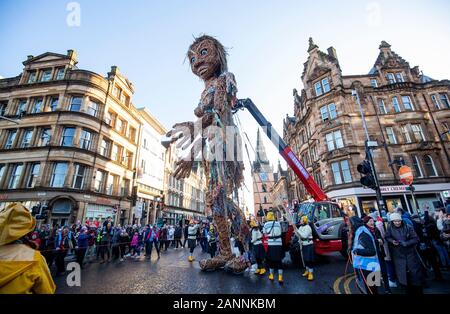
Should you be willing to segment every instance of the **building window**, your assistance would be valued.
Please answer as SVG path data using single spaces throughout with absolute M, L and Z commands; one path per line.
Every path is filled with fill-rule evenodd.
M 19 185 L 19 181 L 22 173 L 23 167 L 23 165 L 21 164 L 15 164 L 13 167 L 8 185 L 9 190 L 10 189 L 14 189 L 18 187 Z
M 268 197 L 264 196 L 264 204 L 265 204 L 269 203 L 267 202 L 267 198 Z
M 425 137 L 420 124 L 412 124 L 411 127 L 415 140 L 419 142 L 425 141 Z
M 407 125 L 403 125 L 402 127 L 401 125 L 401 129 L 405 142 L 406 143 L 410 143 L 412 142 L 409 132 L 408 127 Z
M 26 148 L 31 146 L 31 142 L 33 134 L 33 129 L 28 129 L 24 130 L 23 136 L 21 144 L 21 148 Z
M 44 70 L 42 74 L 41 81 L 44 82 L 49 81 L 51 80 L 51 76 L 52 70 L 50 69 L 46 69 L 48 70 Z
M 13 148 L 13 147 L 15 140 L 17 132 L 17 130 L 9 130 L 8 132 L 7 141 L 6 139 L 5 149 L 9 149 Z
M 321 173 L 318 171 L 319 172 L 315 172 L 314 175 L 315 180 L 322 189 L 323 187 L 323 185 Z
M 376 79 L 371 79 L 370 82 L 371 82 L 371 86 L 375 88 L 379 87 L 378 86 L 378 83 Z
M 130 126 L 129 131 L 129 137 L 132 142 L 135 142 L 136 138 L 136 130 L 135 128 Z
M 64 68 L 58 68 L 57 71 L 56 80 L 62 80 L 64 78 L 64 74 L 65 70 Z
M 97 117 L 98 113 L 99 107 L 98 103 L 94 101 L 90 101 L 89 104 L 87 113 L 92 116 Z
M 118 99 L 120 99 L 121 91 L 121 89 L 116 85 L 114 85 L 113 90 L 113 95 Z
M 430 178 L 431 177 L 437 176 L 437 173 L 435 165 L 431 156 L 429 155 L 425 155 L 423 158 L 426 171 L 426 172 Z
M 72 111 L 79 112 L 81 108 L 82 100 L 82 98 L 80 97 L 72 97 L 70 107 L 70 109 L 68 110 Z
M 386 127 L 386 131 L 388 140 L 388 144 L 397 144 L 397 142 L 396 138 L 395 133 L 392 127 Z
M 101 155 L 106 156 L 104 157 L 109 157 L 111 146 L 111 141 L 110 141 L 106 139 L 102 139 L 101 146 Z
M 111 159 L 115 161 L 119 161 L 119 155 L 120 157 L 119 150 L 119 146 L 115 144 L 113 144 L 112 149 Z
M 33 163 L 30 168 L 29 177 L 28 175 L 27 184 L 27 188 L 34 188 L 36 184 L 37 179 L 39 175 L 40 169 L 40 163 Z
M 378 99 L 378 107 L 380 114 L 387 114 L 387 112 L 385 104 L 383 99 Z
M 31 113 L 33 114 L 38 113 L 42 111 L 42 106 L 43 100 L 41 99 L 36 99 L 34 102 Z
M 339 130 L 337 131 L 336 131 L 326 134 L 326 139 L 328 150 L 328 151 L 332 151 L 335 149 L 343 148 L 344 146 L 341 131 Z
M 402 96 L 402 100 L 403 106 L 405 110 L 414 110 L 414 107 L 409 96 Z
M 127 196 L 129 194 L 130 180 L 128 179 L 123 178 L 121 182 L 120 191 L 120 195 L 123 196 Z
M 441 93 L 440 96 L 441 103 L 444 107 L 445 108 L 450 109 L 450 105 L 447 95 L 443 93 Z
M 266 184 L 262 184 L 262 190 L 263 192 L 267 192 L 267 188 Z
M 330 87 L 329 83 L 328 78 L 325 78 L 315 83 L 314 86 L 316 96 L 319 96 L 330 91 Z
M 6 165 L 4 164 L 0 164 L 0 182 L 2 181 L 3 177 L 6 167 Z
M 106 194 L 109 195 L 113 195 L 114 191 L 115 193 L 115 188 L 117 184 L 118 176 L 110 174 L 109 173 L 106 187 Z
M 335 162 L 331 164 L 334 178 L 335 184 L 339 184 L 352 182 L 352 180 L 348 160 L 343 160 L 339 162 Z
M 95 177 L 94 190 L 95 192 L 102 193 L 104 188 L 105 179 L 106 173 L 100 170 L 97 170 L 96 173 Z
M 450 140 L 450 127 L 448 123 L 446 122 L 442 122 L 443 130 L 444 128 L 444 133 L 446 136 L 447 140 Z
M 50 186 L 53 187 L 63 187 L 64 185 L 66 175 L 68 168 L 68 164 L 64 162 L 58 162 L 54 164 L 54 165 L 51 177 Z
M 44 128 L 41 133 L 39 146 L 46 146 L 50 144 L 51 136 L 51 128 Z
M 31 71 L 33 72 L 29 72 L 28 83 L 34 83 L 36 80 L 36 71 Z
M 396 73 L 395 76 L 397 82 L 404 82 L 404 81 L 403 77 L 401 73 Z
M 73 144 L 74 137 L 75 133 L 75 128 L 71 127 L 66 127 L 65 129 L 64 127 L 62 139 L 61 146 L 72 146 Z
M 20 100 L 18 104 L 17 111 L 16 110 L 16 115 L 21 115 L 25 113 L 26 113 L 27 109 L 26 106 L 27 108 L 27 101 L 25 100 Z
M 399 106 L 398 98 L 395 96 L 393 96 L 392 99 L 392 104 L 395 112 L 401 112 L 400 105 Z
M 7 104 L 8 103 L 0 103 L 0 116 L 4 116 L 6 112 Z
M 327 121 L 329 119 L 331 120 L 336 118 L 337 116 L 336 104 L 332 103 L 327 106 L 324 106 L 320 108 L 321 116 L 323 121 Z
M 55 112 L 57 108 L 58 104 L 58 99 L 59 101 L 58 97 L 52 97 L 50 101 L 50 110 L 53 112 Z
M 388 73 L 386 78 L 387 78 L 388 83 L 391 84 L 395 83 L 395 78 L 393 73 Z
M 439 102 L 435 94 L 432 94 L 431 97 L 432 101 L 435 106 L 436 109 L 441 109 L 440 106 Z
M 423 173 L 421 167 L 419 159 L 417 155 L 412 155 L 412 162 L 414 171 L 417 178 L 421 178 L 423 177 Z
M 87 167 L 83 165 L 79 164 L 75 164 L 74 175 L 73 179 L 72 188 L 77 189 L 83 189 L 84 187 L 84 182 L 86 174 L 87 170 L 86 172 Z
M 84 129 L 83 129 L 80 136 L 80 148 L 88 150 L 90 149 L 93 136 L 92 133 Z

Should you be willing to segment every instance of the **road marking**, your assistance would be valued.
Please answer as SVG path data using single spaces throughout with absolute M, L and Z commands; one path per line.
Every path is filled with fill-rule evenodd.
M 347 274 L 337 278 L 333 285 L 333 289 L 335 294 L 342 294 L 339 288 L 340 282 L 344 279 L 348 277 L 354 275 L 350 273 L 351 274 Z
M 354 275 L 353 275 L 347 279 L 344 283 L 344 290 L 346 294 L 352 294 L 352 293 L 349 286 L 351 281 L 357 277 Z

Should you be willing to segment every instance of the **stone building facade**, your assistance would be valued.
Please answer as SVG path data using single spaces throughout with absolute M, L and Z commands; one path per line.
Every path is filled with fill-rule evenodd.
M 450 80 L 435 80 L 425 76 L 417 67 L 410 67 L 409 63 L 393 51 L 388 43 L 383 41 L 379 47 L 379 55 L 373 67 L 367 75 L 343 75 L 335 49 L 331 46 L 325 54 L 310 38 L 308 59 L 304 64 L 304 69 L 301 78 L 304 87 L 299 94 L 294 88 L 294 116 L 287 116 L 284 122 L 284 139 L 293 148 L 307 168 L 329 197 L 345 205 L 355 205 L 360 215 L 372 207 L 377 207 L 374 190 L 362 188 L 356 167 L 365 157 L 365 143 L 366 137 L 358 104 L 352 94 L 353 89 L 358 92 L 371 140 L 377 141 L 378 147 L 374 151 L 374 159 L 384 198 L 390 211 L 397 205 L 414 212 L 416 203 L 421 211 L 428 206 L 432 212 L 444 199 L 443 191 L 450 190 L 450 136 L 448 132 L 450 124 Z M 398 166 L 403 163 L 411 167 L 415 175 L 414 184 L 417 203 L 412 200 L 410 193 L 399 181 Z M 289 168 L 289 194 L 302 200 L 308 197 L 304 187 Z
M 104 219 L 111 215 L 117 224 L 126 224 L 132 221 L 132 204 L 131 193 L 134 182 L 135 162 L 140 124 L 137 112 L 130 99 L 135 90 L 129 80 L 121 74 L 116 66 L 112 66 L 106 77 L 90 71 L 76 68 L 77 56 L 75 51 L 69 50 L 66 55 L 48 52 L 35 57 L 31 56 L 23 62 L 24 68 L 22 73 L 16 77 L 0 79 L 0 115 L 7 118 L 0 118 L 0 209 L 12 201 L 21 201 L 29 208 L 38 205 L 48 205 L 48 218 L 43 222 L 63 225 L 86 219 Z
M 182 221 L 191 219 L 202 220 L 212 213 L 207 212 L 205 204 L 206 178 L 202 168 L 193 169 L 189 177 L 179 180 L 173 176 L 175 169 L 175 164 L 178 159 L 176 145 L 174 144 L 169 146 L 166 152 L 165 166 L 164 169 L 165 176 L 164 191 L 165 205 L 158 218 L 165 220 L 168 224 L 176 224 Z
M 147 108 L 138 108 L 139 116 L 141 120 L 141 128 L 136 169 L 136 179 L 137 183 L 136 188 L 137 206 L 141 206 L 141 218 L 135 220 L 143 225 L 146 224 L 154 224 L 163 206 L 164 196 L 164 169 L 166 149 L 161 143 L 161 139 L 168 132 L 165 128 L 151 113 Z

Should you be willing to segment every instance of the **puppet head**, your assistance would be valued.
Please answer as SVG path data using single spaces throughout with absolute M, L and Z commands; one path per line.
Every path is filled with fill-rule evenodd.
M 192 72 L 204 81 L 208 80 L 214 77 L 218 77 L 223 72 L 227 71 L 227 67 L 226 52 L 224 46 L 215 38 L 207 35 L 203 35 L 195 39 L 189 48 L 187 55 L 188 60 L 189 60 Z

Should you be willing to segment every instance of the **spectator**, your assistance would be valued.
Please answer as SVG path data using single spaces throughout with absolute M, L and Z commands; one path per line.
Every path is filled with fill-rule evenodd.
M 69 229 L 67 227 L 63 227 L 58 233 L 56 243 L 55 242 L 56 256 L 55 261 L 57 269 L 57 273 L 56 274 L 57 276 L 61 274 L 65 273 L 65 260 L 64 260 L 72 244 L 71 245 L 73 237 L 70 237 Z
M 167 239 L 169 248 L 170 247 L 174 247 L 174 237 L 175 229 L 173 225 L 170 225 L 168 229 L 168 234 Z
M 114 229 L 112 228 L 112 224 L 108 222 L 103 228 L 102 233 L 101 242 L 101 246 L 100 248 L 102 260 L 101 263 L 103 263 L 107 261 L 109 262 L 111 258 L 111 245 L 114 233 Z M 105 256 L 106 254 L 107 258 L 105 260 Z
M 188 240 L 188 235 L 189 223 L 187 222 L 185 223 L 184 232 L 184 237 L 183 248 L 186 247 L 186 243 Z
M 89 240 L 91 236 L 87 233 L 87 229 L 84 225 L 81 229 L 80 233 L 77 240 L 76 253 L 76 258 L 77 262 L 80 266 L 80 268 L 83 268 L 83 263 L 86 253 L 87 249 L 89 246 Z
M 130 240 L 131 240 L 128 233 L 123 229 L 122 229 L 119 236 L 119 247 L 120 261 L 123 261 L 126 253 L 127 251 L 127 247 L 129 247 Z M 128 250 L 131 251 L 131 249 Z
M 208 245 L 208 251 L 212 259 L 216 254 L 217 248 L 217 234 L 215 230 L 213 225 L 211 223 L 207 237 Z
M 155 246 L 158 256 L 158 260 L 160 257 L 160 249 L 158 245 L 159 235 L 156 225 L 155 225 L 151 228 L 146 226 L 146 230 L 144 234 L 144 240 L 146 252 L 146 258 L 150 260 L 153 248 L 153 246 Z
M 0 212 L 0 294 L 27 294 L 31 293 L 40 294 L 53 294 L 56 288 L 45 260 L 29 238 L 30 233 L 34 230 L 36 223 L 29 210 L 19 203 L 12 203 Z
M 398 282 L 406 289 L 407 293 L 416 294 L 421 294 L 423 290 L 422 286 L 423 286 L 422 266 L 415 248 L 419 242 L 418 237 L 413 227 L 403 221 L 400 213 L 394 213 L 390 217 L 391 221 L 388 226 L 385 239 L 388 241 L 391 252 L 391 256 L 393 261 Z
M 371 273 L 380 271 L 380 266 L 375 243 L 375 239 L 370 230 L 366 227 L 361 219 L 355 216 L 349 219 L 352 236 L 352 251 L 353 267 L 356 273 L 357 278 L 362 281 L 366 294 L 378 294 L 377 286 L 371 283 L 368 277 Z M 371 219 L 370 216 L 366 216 L 369 220 Z
M 175 245 L 175 249 L 178 249 L 178 246 L 183 247 L 183 245 L 181 241 L 183 231 L 182 229 L 181 220 L 178 225 L 175 228 L 174 235 Z

